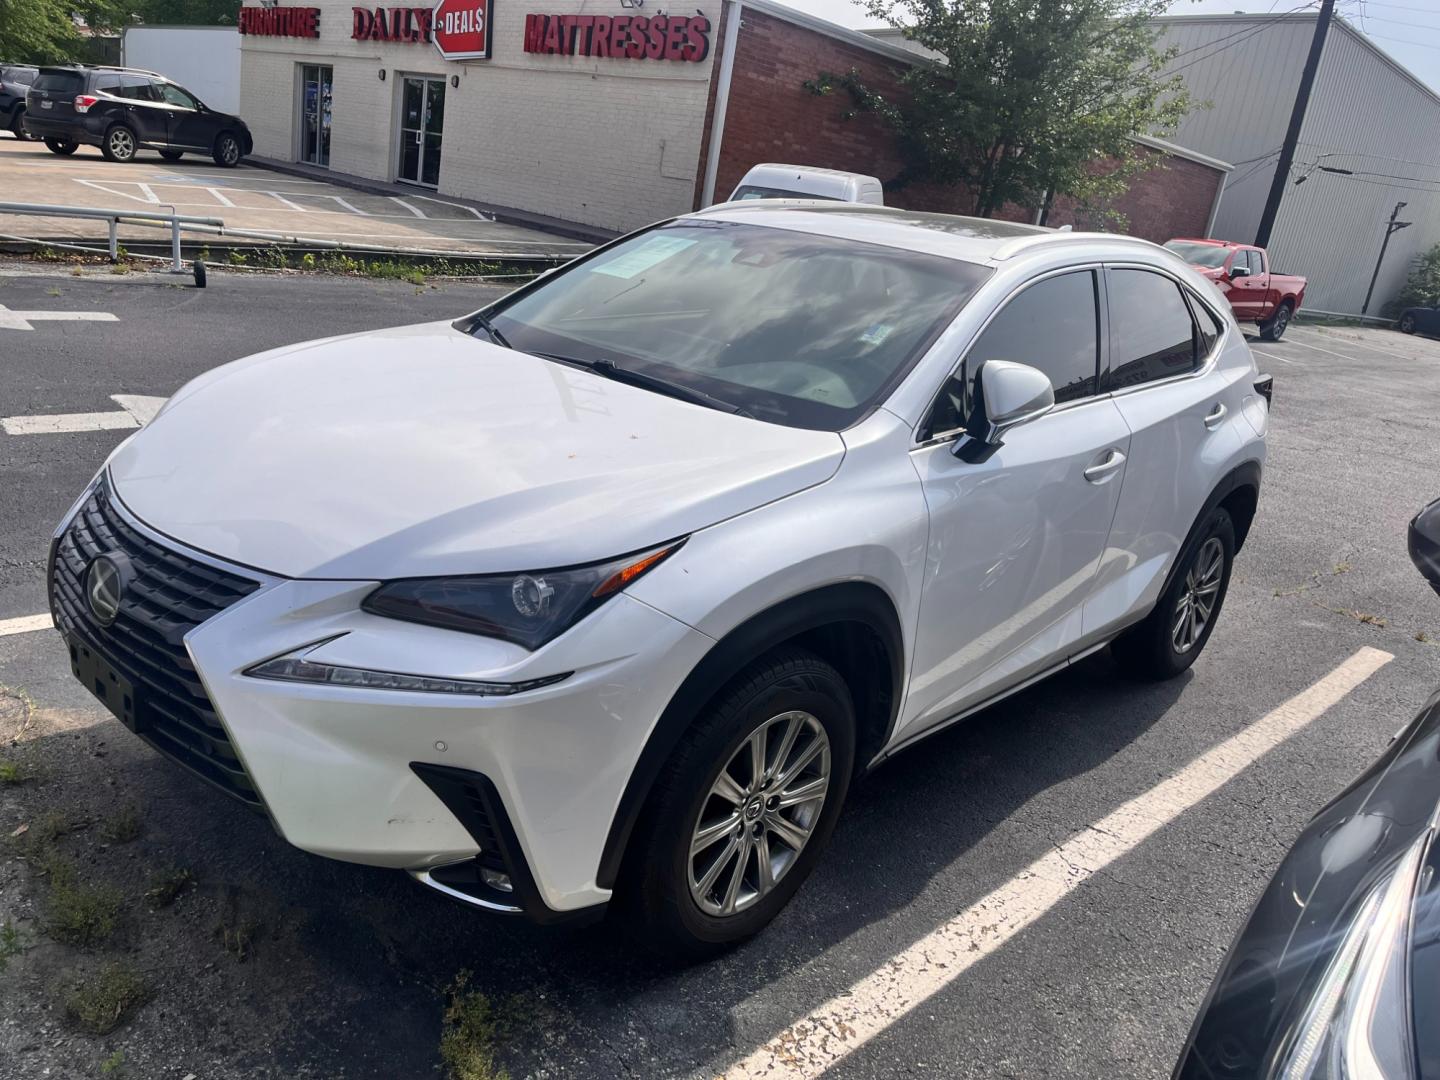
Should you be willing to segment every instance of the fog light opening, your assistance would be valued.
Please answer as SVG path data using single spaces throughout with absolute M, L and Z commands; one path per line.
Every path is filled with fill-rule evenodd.
M 513 893 L 513 886 L 510 876 L 506 873 L 489 868 L 481 867 L 481 878 L 484 884 L 492 888 L 505 893 Z

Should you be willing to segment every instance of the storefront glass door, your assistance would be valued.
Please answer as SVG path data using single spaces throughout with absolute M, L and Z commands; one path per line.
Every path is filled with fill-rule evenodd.
M 442 79 L 405 77 L 403 81 L 401 119 L 399 180 L 434 187 L 438 185 L 440 165 L 445 95 L 445 84 Z
M 301 134 L 300 161 L 328 167 L 330 159 L 331 117 L 333 70 L 330 66 L 302 65 Z

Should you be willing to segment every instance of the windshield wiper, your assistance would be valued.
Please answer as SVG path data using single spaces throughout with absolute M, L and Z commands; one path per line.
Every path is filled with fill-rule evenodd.
M 538 353 L 547 359 L 588 370 L 615 381 L 650 390 L 692 403 L 753 419 L 753 415 L 742 407 L 694 388 L 653 375 L 617 365 L 609 359 L 588 360 L 547 353 Z
M 513 347 L 504 336 L 483 313 L 477 313 L 471 316 L 471 324 L 483 329 L 494 342 L 508 349 L 513 349 Z

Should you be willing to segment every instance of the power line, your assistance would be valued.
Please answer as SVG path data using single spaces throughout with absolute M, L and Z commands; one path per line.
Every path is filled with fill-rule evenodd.
M 1396 42 L 1410 46 L 1435 50 L 1440 50 L 1440 44 L 1432 44 L 1414 41 L 1410 39 L 1378 34 L 1371 32 L 1367 36 L 1383 40 Z
M 1369 3 L 1382 7 L 1415 12 L 1425 14 L 1434 14 L 1434 8 L 1426 8 L 1389 2 L 1389 0 L 1364 0 Z
M 1409 27 L 1424 29 L 1432 31 L 1440 31 L 1440 25 L 1412 22 L 1401 20 L 1389 19 L 1378 16 L 1372 14 L 1367 16 L 1369 20 L 1390 24 Z M 1367 18 L 1362 9 L 1361 18 L 1362 22 Z

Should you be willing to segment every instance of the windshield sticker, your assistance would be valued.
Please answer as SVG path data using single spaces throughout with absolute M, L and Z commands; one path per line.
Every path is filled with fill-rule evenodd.
M 594 272 L 628 280 L 649 269 L 666 259 L 694 245 L 697 240 L 677 237 L 653 236 L 636 247 L 593 268 Z
M 883 343 L 894 330 L 894 325 L 886 323 L 876 323 L 867 328 L 859 337 L 860 342 L 872 346 L 877 346 Z

